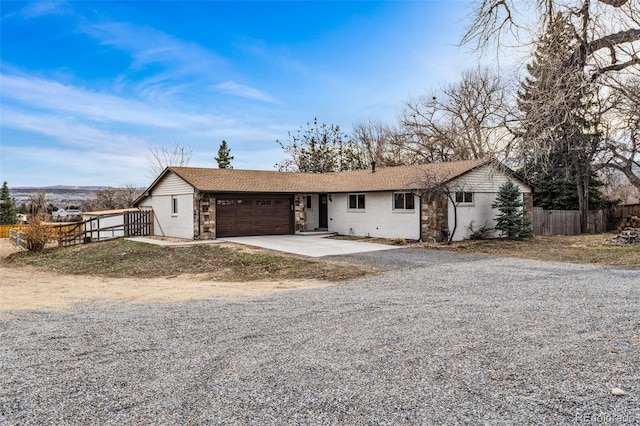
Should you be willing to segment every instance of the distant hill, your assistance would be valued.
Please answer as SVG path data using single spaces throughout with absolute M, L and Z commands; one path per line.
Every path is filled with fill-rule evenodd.
M 44 192 L 46 196 L 46 202 L 53 204 L 59 207 L 65 207 L 68 205 L 79 205 L 83 202 L 95 198 L 96 191 L 106 188 L 105 186 L 72 186 L 56 185 L 58 186 L 34 187 L 10 187 L 11 196 L 15 199 L 18 206 L 24 203 L 29 204 L 31 196 L 39 192 Z

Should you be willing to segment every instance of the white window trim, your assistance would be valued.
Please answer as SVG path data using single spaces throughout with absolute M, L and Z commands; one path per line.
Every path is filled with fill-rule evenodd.
M 458 206 L 474 206 L 475 201 L 476 197 L 476 193 L 475 193 L 471 191 L 456 191 L 454 194 L 454 200 L 457 199 L 457 194 L 460 193 L 471 193 L 472 195 L 472 201 L 470 202 L 464 202 L 466 201 L 458 202 L 456 200 L 455 205 Z M 463 194 L 463 198 L 464 200 L 464 196 Z
M 416 210 L 415 206 L 416 200 L 417 197 L 412 192 L 406 191 L 400 191 L 392 193 L 392 211 L 395 213 L 406 213 L 410 214 L 415 212 Z M 395 196 L 398 194 L 403 194 L 405 195 L 404 200 L 404 208 L 396 208 L 395 205 Z M 406 195 L 409 194 L 413 196 L 414 202 L 414 208 L 410 209 L 406 208 Z
M 179 212 L 178 196 L 172 195 L 170 198 L 170 206 L 171 216 L 173 217 L 177 217 Z
M 364 213 L 366 209 L 366 194 L 364 193 L 349 193 L 347 196 L 347 210 L 348 212 L 359 213 Z M 364 202 L 365 206 L 364 208 L 360 208 L 356 207 L 357 208 L 351 208 L 350 205 L 350 200 L 351 196 L 356 196 L 356 206 L 359 195 L 361 195 L 364 197 Z

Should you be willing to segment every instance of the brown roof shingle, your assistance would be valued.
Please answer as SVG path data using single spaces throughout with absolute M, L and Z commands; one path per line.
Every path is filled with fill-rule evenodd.
M 427 176 L 436 177 L 438 181 L 445 182 L 487 163 L 485 160 L 470 160 L 465 161 L 379 168 L 374 173 L 370 169 L 364 170 L 316 174 L 270 171 L 179 167 L 173 167 L 169 169 L 200 191 L 213 192 L 275 193 L 338 192 L 362 192 L 418 189 Z

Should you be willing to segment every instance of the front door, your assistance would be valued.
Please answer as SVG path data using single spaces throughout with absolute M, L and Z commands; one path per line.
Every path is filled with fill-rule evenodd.
M 319 228 L 328 229 L 328 198 L 327 194 L 319 194 Z

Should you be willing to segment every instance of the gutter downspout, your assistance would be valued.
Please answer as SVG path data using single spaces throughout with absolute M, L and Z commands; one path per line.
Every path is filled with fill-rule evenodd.
M 201 229 L 200 231 L 201 225 L 201 207 L 200 205 L 202 196 L 199 190 L 196 198 L 195 196 L 197 212 L 197 232 L 196 236 L 195 236 L 197 240 L 200 240 L 201 234 Z

